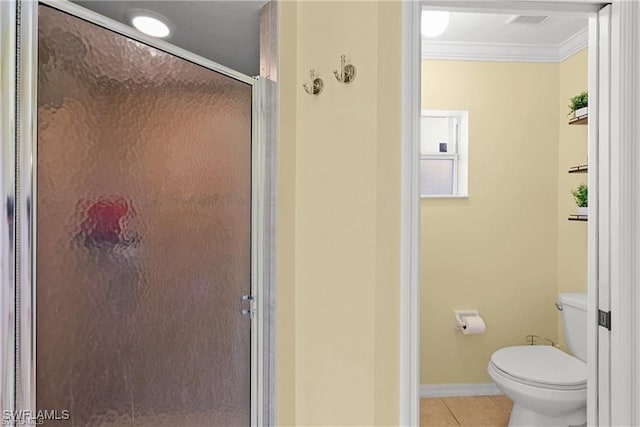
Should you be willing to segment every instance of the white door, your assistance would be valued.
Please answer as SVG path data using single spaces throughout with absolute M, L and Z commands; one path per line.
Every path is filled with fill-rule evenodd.
M 589 247 L 589 355 L 588 425 L 611 425 L 611 336 L 610 332 L 611 254 L 612 247 L 611 234 L 611 172 L 612 168 L 611 139 L 611 6 L 606 6 L 599 11 L 598 15 L 590 19 L 589 82 L 590 105 L 589 140 L 589 186 L 590 190 Z

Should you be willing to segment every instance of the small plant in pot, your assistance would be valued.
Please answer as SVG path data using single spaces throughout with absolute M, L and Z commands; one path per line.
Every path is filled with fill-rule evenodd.
M 578 187 L 571 191 L 571 193 L 574 197 L 576 203 L 578 207 L 578 215 L 588 215 L 588 188 L 586 184 L 582 183 Z
M 572 115 L 573 118 L 586 116 L 588 113 L 588 92 L 585 91 L 580 94 L 575 96 L 570 99 L 569 107 L 570 111 L 568 115 Z

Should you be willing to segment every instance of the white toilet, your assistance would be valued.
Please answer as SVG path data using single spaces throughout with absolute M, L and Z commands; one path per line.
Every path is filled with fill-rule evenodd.
M 563 293 L 558 296 L 558 307 L 561 311 L 563 328 L 568 347 L 574 357 L 552 346 L 518 346 L 502 348 L 493 353 L 488 368 L 488 373 L 497 385 L 514 403 L 509 425 L 511 427 L 558 427 L 577 426 L 586 424 L 587 377 L 586 353 L 587 349 L 586 335 L 587 325 L 587 293 Z

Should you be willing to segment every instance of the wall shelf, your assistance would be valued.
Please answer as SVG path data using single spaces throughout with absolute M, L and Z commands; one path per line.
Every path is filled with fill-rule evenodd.
M 588 165 L 580 165 L 578 166 L 574 166 L 569 168 L 568 173 L 587 173 L 588 171 Z
M 570 119 L 568 123 L 570 125 L 584 125 L 588 124 L 588 114 L 586 114 L 581 116 Z M 580 165 L 576 166 L 569 167 L 568 173 L 572 174 L 575 173 L 588 173 L 588 165 Z M 588 221 L 588 216 L 586 215 L 571 214 L 568 218 L 569 221 Z
M 582 116 L 570 119 L 568 124 L 571 125 L 581 125 L 588 124 L 588 115 L 583 115 L 585 116 Z

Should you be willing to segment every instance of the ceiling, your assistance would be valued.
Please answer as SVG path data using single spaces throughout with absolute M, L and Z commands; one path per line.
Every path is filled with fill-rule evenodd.
M 553 16 L 538 25 L 524 24 L 508 24 L 504 22 L 514 14 L 458 13 L 451 13 L 449 25 L 443 34 L 438 37 L 423 40 L 431 42 L 462 42 L 485 43 L 514 44 L 559 45 L 588 27 L 588 18 L 584 16 Z
M 268 0 L 251 0 L 203 1 L 181 0 L 166 1 L 160 0 L 117 1 L 83 0 L 73 0 L 84 7 L 128 25 L 127 12 L 132 9 L 147 9 L 167 17 L 175 31 L 166 41 L 248 75 L 259 75 L 259 11 Z M 539 25 L 515 24 L 504 23 L 512 14 L 459 13 L 451 13 L 449 25 L 443 34 L 436 38 L 424 39 L 423 49 L 444 49 L 440 44 L 448 44 L 447 49 L 458 49 L 460 44 L 473 45 L 475 49 L 478 45 L 493 46 L 536 46 L 556 49 L 579 34 L 585 35 L 589 20 L 584 16 L 553 16 Z
M 160 14 L 168 19 L 174 28 L 174 32 L 166 41 L 223 65 L 251 76 L 259 75 L 259 11 L 268 0 L 202 1 L 181 0 L 165 1 L 117 1 L 73 0 L 77 4 L 120 22 L 130 25 L 127 19 L 127 11 L 134 9 L 146 9 Z

